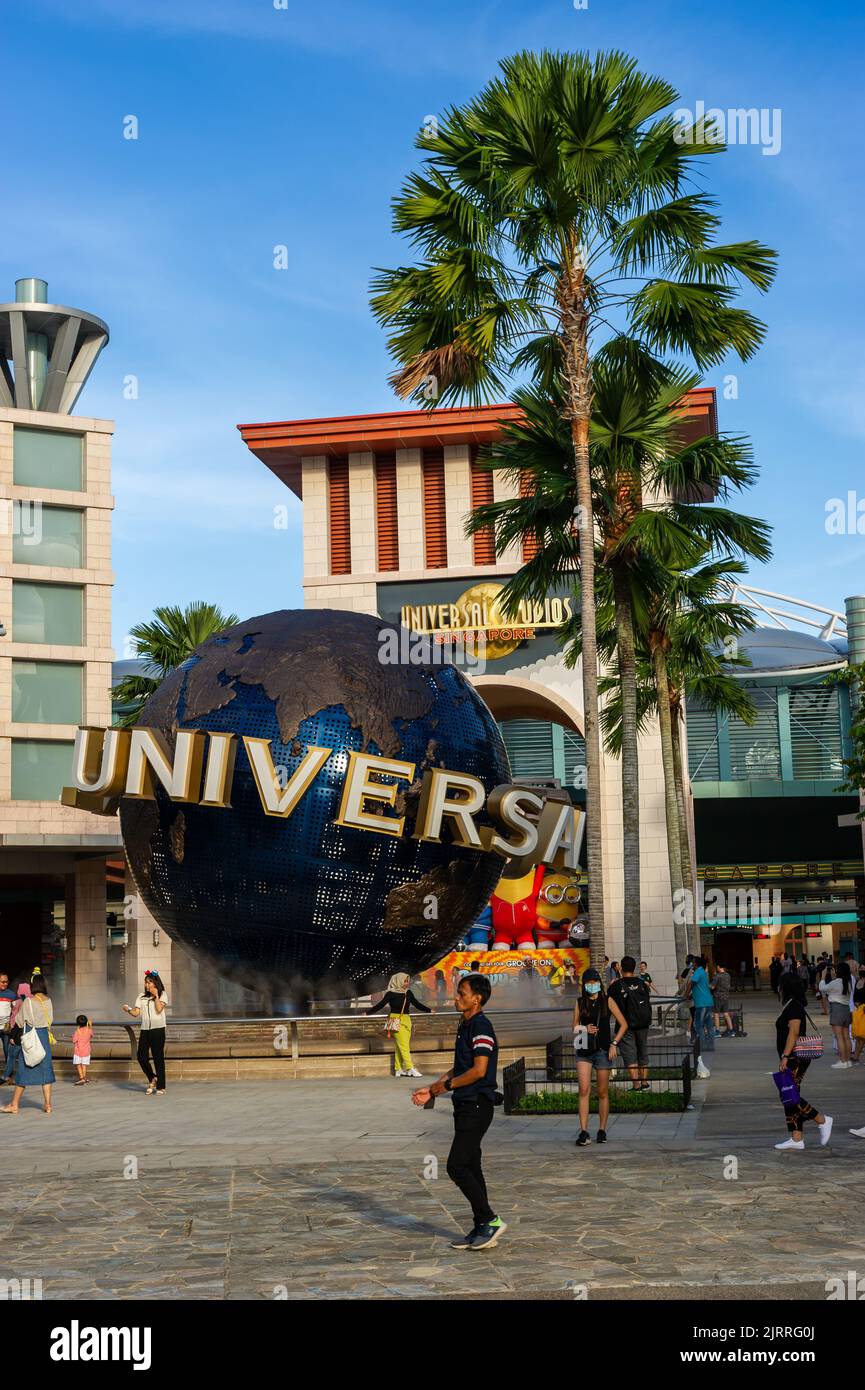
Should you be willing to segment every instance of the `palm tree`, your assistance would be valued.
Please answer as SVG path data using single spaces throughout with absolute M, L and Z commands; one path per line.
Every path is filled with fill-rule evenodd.
M 116 721 L 122 727 L 130 727 L 136 723 L 144 704 L 170 672 L 191 656 L 197 647 L 208 638 L 235 625 L 239 620 L 235 614 L 226 615 L 215 605 L 199 601 L 188 604 L 184 610 L 177 606 L 155 607 L 152 620 L 136 624 L 130 632 L 136 655 L 147 663 L 141 673 L 126 676 L 112 688 L 112 699 L 120 712 Z
M 379 272 L 373 283 L 372 310 L 390 331 L 389 346 L 399 365 L 391 381 L 399 395 L 427 404 L 500 395 L 512 373 L 526 369 L 546 388 L 560 376 L 577 495 L 583 691 L 587 769 L 587 842 L 592 940 L 604 942 L 597 639 L 589 430 L 594 400 L 592 358 L 598 332 L 606 335 L 612 317 L 645 349 L 689 353 L 700 368 L 720 362 L 730 350 L 748 359 L 761 343 L 765 326 L 733 300 L 743 279 L 764 292 L 773 279 L 775 254 L 755 241 L 713 245 L 720 222 L 706 193 L 688 190 L 695 160 L 722 150 L 714 129 L 683 131 L 666 110 L 678 99 L 675 89 L 663 79 L 638 72 L 636 62 L 621 53 L 519 53 L 501 63 L 501 71 L 474 100 L 452 109 L 416 142 L 428 154 L 422 172 L 410 174 L 394 204 L 394 229 L 408 235 L 420 256 L 417 264 Z
M 710 436 L 683 445 L 675 408 L 693 384 L 691 374 L 657 361 L 639 357 L 633 346 L 617 339 L 601 352 L 594 365 L 595 398 L 590 433 L 593 511 L 596 535 L 596 600 L 599 652 L 606 666 L 618 665 L 618 678 L 601 679 L 601 691 L 618 690 L 616 755 L 621 755 L 624 856 L 624 951 L 639 959 L 641 952 L 638 730 L 643 716 L 639 707 L 638 644 L 647 627 L 653 591 L 666 584 L 668 573 L 682 574 L 705 557 L 708 547 L 722 542 L 764 559 L 768 551 L 765 524 L 704 501 L 707 485 L 721 499 L 750 483 L 754 475 L 746 442 L 734 437 Z M 505 586 L 501 603 L 507 612 L 523 599 L 542 597 L 553 587 L 574 581 L 578 565 L 578 542 L 571 522 L 575 495 L 571 442 L 554 383 L 551 392 L 522 389 L 514 395 L 523 417 L 505 427 L 502 438 L 484 456 L 488 466 L 530 483 L 521 496 L 476 508 L 465 525 L 469 534 L 490 526 L 500 552 L 529 533 L 538 538 L 537 552 Z M 567 663 L 574 665 L 581 651 L 581 620 L 577 616 L 563 635 Z M 661 501 L 674 486 L 677 499 Z
M 749 697 L 728 673 L 728 666 L 748 664 L 741 658 L 724 656 L 729 642 L 755 626 L 752 611 L 728 599 L 730 581 L 746 572 L 745 564 L 727 555 L 710 559 L 690 572 L 664 575 L 651 601 L 645 635 L 654 686 L 654 701 L 660 729 L 670 874 L 674 903 L 685 905 L 685 939 L 676 941 L 680 960 L 688 949 L 699 950 L 699 929 L 695 916 L 696 887 L 685 813 L 685 773 L 679 728 L 686 685 L 696 694 L 707 697 L 715 708 L 723 708 L 752 723 L 755 713 Z M 746 553 L 765 559 L 769 554 L 765 528 L 757 524 L 754 542 Z

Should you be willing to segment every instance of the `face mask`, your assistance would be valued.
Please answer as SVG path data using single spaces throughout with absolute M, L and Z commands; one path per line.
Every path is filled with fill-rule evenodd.
M 601 987 L 599 983 L 595 982 L 586 984 L 586 992 L 591 995 L 595 995 L 599 993 Z

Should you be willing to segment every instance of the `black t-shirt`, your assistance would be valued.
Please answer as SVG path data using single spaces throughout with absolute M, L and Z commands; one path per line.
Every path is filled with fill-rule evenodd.
M 854 987 L 853 1000 L 854 1006 L 865 1004 L 865 978 L 857 979 Z
M 371 1013 L 376 1013 L 387 1007 L 392 1014 L 408 1013 L 412 1007 L 421 1012 L 432 1012 L 427 1006 L 418 1000 L 410 989 L 406 991 L 387 991 L 379 1002 L 367 1011 Z
M 468 1086 L 460 1087 L 453 1091 L 454 1104 L 458 1105 L 466 1101 L 484 1097 L 491 1101 L 496 1090 L 496 1079 L 498 1052 L 498 1044 L 494 1029 L 490 1021 L 482 1011 L 469 1019 L 461 1021 L 456 1034 L 453 1072 L 455 1078 L 470 1070 L 477 1056 L 485 1056 L 489 1058 L 486 1075 Z
M 608 1052 L 612 1041 L 611 1028 L 613 1022 L 607 1002 L 598 995 L 592 1002 L 587 996 L 583 996 L 580 1004 L 579 1021 L 582 1026 L 595 1025 L 598 1029 L 597 1033 L 588 1035 L 586 1049 L 578 1049 L 578 1055 L 592 1054 L 598 1051 Z
M 608 998 L 613 1000 L 617 1005 L 630 1026 L 631 1013 L 639 1002 L 650 998 L 647 984 L 637 976 L 628 976 L 613 982 L 608 988 Z M 633 1009 L 629 1004 L 633 998 Z
M 795 1000 L 789 1000 L 776 1019 L 776 1035 L 777 1051 L 780 1059 L 786 1048 L 789 1026 L 791 1022 L 798 1019 L 800 1024 L 799 1038 L 805 1033 L 807 1028 L 807 1019 L 805 1006 Z

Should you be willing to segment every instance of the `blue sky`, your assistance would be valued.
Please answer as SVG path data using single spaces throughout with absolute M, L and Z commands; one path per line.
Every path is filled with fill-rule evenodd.
M 864 500 L 865 378 L 862 317 L 863 124 L 863 17 L 852 4 L 754 1 L 592 0 L 580 11 L 571 1 L 401 4 L 251 0 L 33 0 L 2 10 L 4 166 L 0 290 L 25 274 L 45 277 L 53 300 L 90 309 L 110 323 L 112 338 L 77 409 L 115 419 L 115 643 L 120 656 L 129 626 L 161 603 L 208 599 L 243 616 L 300 603 L 299 505 L 243 446 L 236 423 L 393 408 L 383 336 L 367 309 L 370 268 L 406 259 L 390 230 L 389 200 L 419 158 L 412 142 L 425 117 L 472 95 L 492 76 L 499 58 L 524 47 L 623 48 L 678 87 L 682 106 L 780 108 L 782 145 L 774 157 L 742 144 L 709 164 L 709 186 L 721 198 L 725 238 L 757 237 L 780 251 L 780 277 L 760 309 L 770 328 L 765 349 L 745 368 L 732 363 L 706 378 L 720 387 L 728 371 L 738 376 L 738 399 L 719 401 L 722 428 L 751 435 L 763 478 L 746 505 L 775 526 L 775 557 L 753 582 L 833 607 L 865 589 L 865 534 L 826 534 L 826 501 L 853 491 Z M 292 501 L 289 530 L 274 529 L 273 506 Z M 288 247 L 288 269 L 272 268 L 276 244 Z M 127 115 L 139 118 L 139 139 L 122 138 Z M 124 379 L 138 377 L 138 400 L 124 399 Z

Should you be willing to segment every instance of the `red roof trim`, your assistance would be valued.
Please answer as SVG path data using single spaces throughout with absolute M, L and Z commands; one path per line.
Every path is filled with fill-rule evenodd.
M 521 418 L 521 411 L 512 403 L 475 407 L 458 407 L 430 410 L 413 410 L 271 422 L 241 424 L 236 426 L 249 449 L 300 497 L 300 458 L 314 456 L 345 456 L 353 452 L 388 452 L 399 449 L 441 447 L 460 444 L 479 445 L 492 443 L 500 436 L 502 423 Z M 690 417 L 707 415 L 708 433 L 717 431 L 715 390 L 709 386 L 690 391 L 681 402 L 682 413 Z

